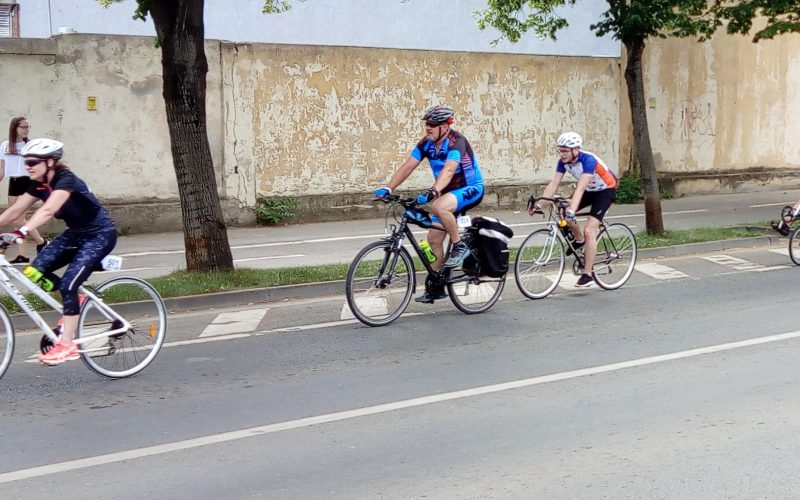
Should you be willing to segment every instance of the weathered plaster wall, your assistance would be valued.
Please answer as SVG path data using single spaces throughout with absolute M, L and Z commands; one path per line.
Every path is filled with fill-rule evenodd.
M 227 138 L 225 174 L 230 196 L 261 194 L 279 196 L 365 192 L 384 183 L 422 136 L 421 112 L 431 104 L 445 102 L 456 108 L 456 128 L 470 139 L 489 185 L 542 182 L 552 177 L 555 139 L 561 130 L 581 130 L 589 147 L 615 166 L 617 159 L 619 130 L 618 61 L 612 58 L 574 58 L 300 46 L 240 45 L 224 45 Z M 424 188 L 431 184 L 431 173 L 425 164 L 407 181 L 408 188 Z
M 800 123 L 794 119 L 800 100 L 800 36 L 788 35 L 755 44 L 745 37 L 719 34 L 710 42 L 701 44 L 693 40 L 660 40 L 651 42 L 645 54 L 646 91 L 651 103 L 648 109 L 649 127 L 658 170 L 669 176 L 698 178 L 712 173 L 718 180 L 703 183 L 698 180 L 693 187 L 684 183 L 683 192 L 736 190 L 738 184 L 734 181 L 727 183 L 722 179 L 739 177 L 741 173 L 765 171 L 779 176 L 794 174 L 800 167 Z M 766 186 L 773 178 L 762 176 L 756 185 Z
M 565 57 L 385 49 L 206 42 L 209 66 L 207 102 L 208 135 L 227 220 L 245 222 L 258 195 L 305 198 L 312 216 L 336 206 L 364 204 L 371 189 L 384 183 L 422 135 L 421 112 L 432 103 L 445 102 L 457 109 L 456 127 L 470 139 L 494 195 L 486 203 L 513 201 L 533 184 L 547 182 L 553 173 L 553 143 L 560 132 L 571 128 L 584 134 L 587 147 L 623 172 L 630 160 L 630 115 L 618 58 Z M 123 227 L 172 229 L 181 223 L 161 86 L 160 52 L 149 37 L 72 34 L 45 40 L 0 40 L 0 70 L 5 88 L 0 103 L 5 128 L 12 115 L 24 114 L 31 120 L 33 136 L 53 136 L 67 143 L 66 160 L 103 199 L 118 207 Z M 651 40 L 645 53 L 646 87 L 651 138 L 661 176 L 679 184 L 677 192 L 728 191 L 800 185 L 800 125 L 792 117 L 800 102 L 800 36 L 787 36 L 755 45 L 743 37 L 719 36 L 705 45 L 689 40 Z M 411 190 L 430 186 L 430 171 L 424 163 L 405 185 Z M 97 97 L 97 111 L 87 110 L 87 97 Z

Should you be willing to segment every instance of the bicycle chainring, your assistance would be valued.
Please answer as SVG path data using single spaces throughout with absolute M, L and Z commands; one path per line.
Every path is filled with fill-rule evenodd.
M 572 269 L 573 273 L 577 276 L 580 276 L 583 272 L 583 271 L 580 260 L 576 258 L 573 262 Z
M 40 350 L 42 354 L 46 354 L 48 352 L 53 348 L 54 344 L 52 340 L 46 335 L 42 335 L 40 342 Z M 60 328 L 55 326 L 52 330 L 55 335 L 60 337 Z
M 445 286 L 445 283 L 440 276 L 436 275 L 430 275 L 430 274 L 426 277 L 425 284 L 425 291 L 429 292 L 429 293 L 433 290 L 443 290 Z

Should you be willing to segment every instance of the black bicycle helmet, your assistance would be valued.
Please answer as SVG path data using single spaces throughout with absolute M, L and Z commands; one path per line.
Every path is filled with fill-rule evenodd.
M 422 118 L 422 120 L 433 125 L 439 125 L 445 123 L 452 123 L 454 115 L 453 109 L 444 105 L 436 105 L 431 107 L 427 110 Z

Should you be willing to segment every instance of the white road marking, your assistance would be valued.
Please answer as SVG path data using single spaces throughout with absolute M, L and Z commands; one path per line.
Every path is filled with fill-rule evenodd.
M 664 280 L 684 278 L 689 277 L 686 273 L 662 264 L 654 263 L 637 263 L 634 270 L 641 272 L 646 275 L 658 280 Z
M 218 315 L 206 327 L 199 336 L 200 338 L 238 333 L 251 332 L 257 328 L 267 311 L 267 309 L 248 309 L 231 312 L 225 312 Z
M 788 202 L 771 203 L 763 204 L 758 204 L 750 205 L 749 208 L 758 208 L 762 207 L 779 206 L 783 206 L 788 205 L 790 206 L 794 204 L 796 200 Z
M 166 267 L 141 267 L 137 268 L 125 268 L 117 270 L 100 271 L 96 271 L 92 274 L 100 274 L 121 273 L 126 273 L 130 272 L 147 270 L 164 269 L 171 269 Z
M 363 297 L 355 297 L 356 306 L 364 315 L 369 316 L 383 315 L 384 316 L 388 315 L 389 309 L 387 297 L 383 296 L 365 296 Z M 356 319 L 355 317 L 346 301 L 345 301 L 342 307 L 340 315 L 340 320 Z
M 785 333 L 720 344 L 653 356 L 512 381 L 408 399 L 382 404 L 258 426 L 179 441 L 40 466 L 0 474 L 0 484 L 42 477 L 64 472 L 90 468 L 142 458 L 256 437 L 274 433 L 402 410 L 433 404 L 491 394 L 606 373 L 744 348 L 799 338 L 800 330 Z
M 575 286 L 579 276 L 577 276 L 569 269 L 565 269 L 562 277 L 559 283 L 559 287 L 573 291 L 575 290 Z
M 789 252 L 788 248 L 784 247 L 782 248 L 775 249 L 771 249 L 768 251 L 775 253 L 788 257 L 789 256 Z
M 252 333 L 246 333 L 242 334 L 234 334 L 215 337 L 200 338 L 180 341 L 166 342 L 162 343 L 162 348 L 182 346 L 220 341 L 227 341 L 231 340 L 251 337 Z M 34 354 L 24 361 L 24 363 L 38 363 L 37 354 Z M 136 350 L 143 350 L 148 349 L 145 347 L 141 347 Z
M 736 257 L 722 254 L 718 254 L 720 255 L 705 256 L 701 259 L 735 269 L 738 271 L 745 271 L 754 270 L 766 267 L 760 264 L 754 263 L 750 261 Z
M 252 258 L 234 259 L 233 263 L 234 262 L 245 262 L 261 260 L 268 260 L 288 258 L 292 258 L 305 257 L 305 254 L 290 254 L 288 255 L 269 256 Z

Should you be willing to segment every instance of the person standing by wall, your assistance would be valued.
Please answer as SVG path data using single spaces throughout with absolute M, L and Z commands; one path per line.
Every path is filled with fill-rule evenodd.
M 24 164 L 21 152 L 28 140 L 30 125 L 25 117 L 17 116 L 12 119 L 10 125 L 8 139 L 0 144 L 0 180 L 7 176 L 9 180 L 8 197 L 8 207 L 12 206 L 16 202 L 17 198 L 26 192 L 30 184 L 30 178 Z M 36 242 L 37 254 L 48 243 L 35 228 L 27 234 Z M 15 264 L 20 263 L 27 263 L 31 260 L 23 254 L 24 247 L 20 247 L 20 254 L 10 262 Z M 26 225 L 24 214 L 12 222 L 16 230 Z

